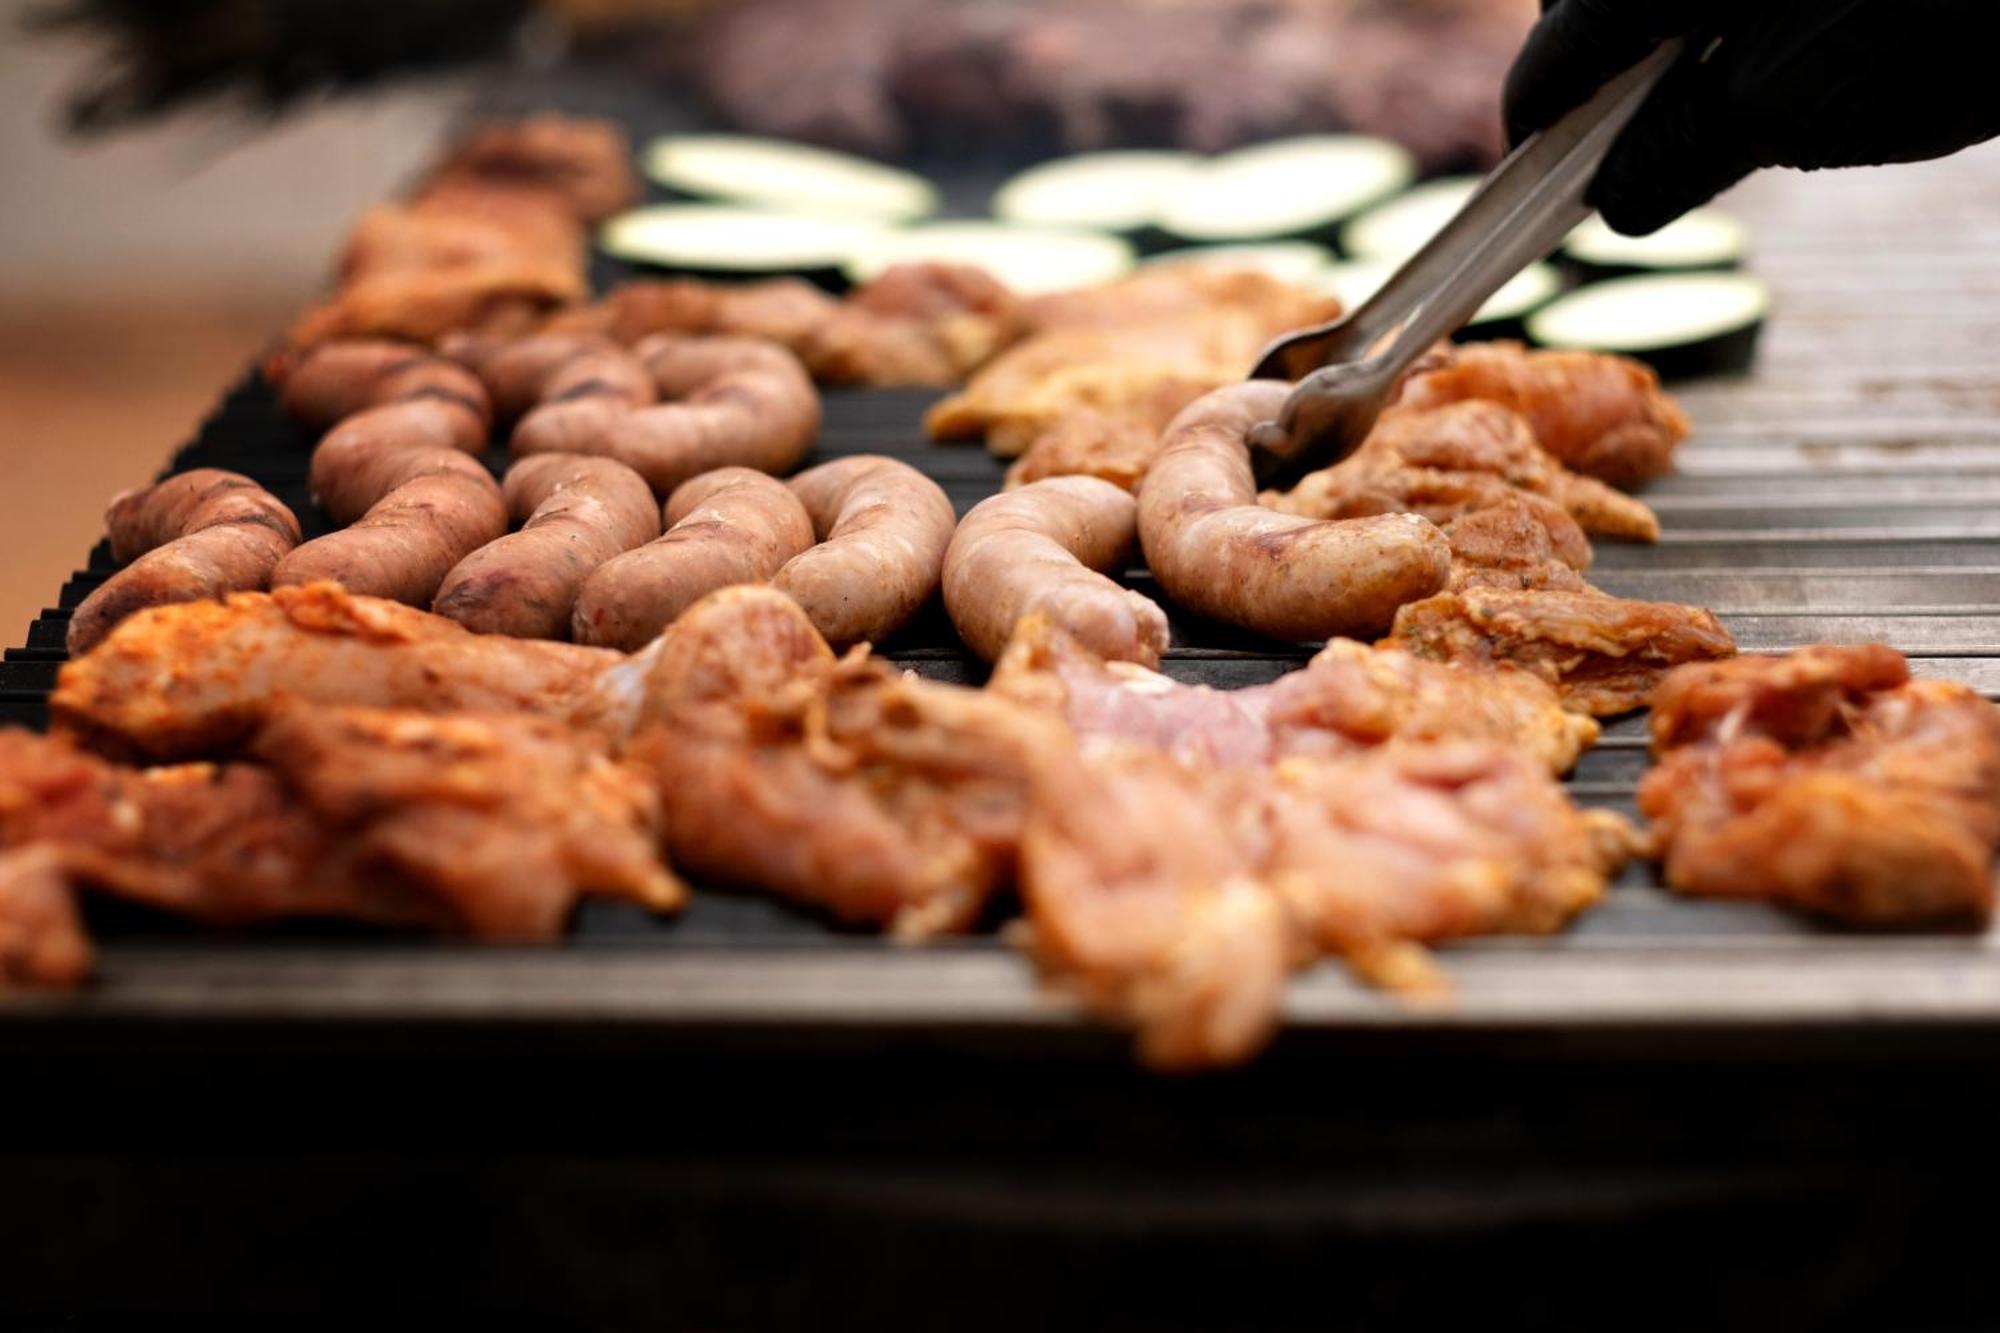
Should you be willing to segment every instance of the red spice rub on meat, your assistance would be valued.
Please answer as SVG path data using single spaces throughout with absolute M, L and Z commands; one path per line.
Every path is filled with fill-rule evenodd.
M 50 705 L 54 726 L 114 751 L 161 760 L 210 755 L 229 750 L 265 724 L 285 696 L 311 701 L 430 711 L 522 712 L 569 719 L 587 708 L 599 674 L 622 659 L 616 652 L 570 644 L 474 634 L 451 620 L 381 599 L 354 596 L 334 584 L 320 584 L 147 609 L 123 621 L 93 652 L 63 665 Z
M 644 701 L 635 753 L 651 761 L 668 795 L 669 840 L 676 862 L 694 871 L 761 888 L 850 922 L 880 926 L 906 938 L 963 930 L 1012 879 L 1029 782 L 1039 754 L 1068 752 L 1067 734 L 1059 720 L 985 692 L 923 681 L 856 653 L 837 661 L 795 602 L 772 588 L 745 586 L 720 591 L 692 607 L 630 670 L 643 672 Z
M 460 714 L 440 716 L 281 701 L 251 747 L 263 764 L 188 765 L 141 770 L 110 763 L 57 738 L 0 730 L 0 849 L 47 848 L 65 879 L 207 923 L 230 926 L 302 916 L 437 930 L 489 939 L 544 940 L 557 936 L 579 896 L 588 893 L 629 899 L 663 911 L 681 906 L 685 891 L 657 857 L 658 795 L 646 774 L 608 759 L 603 744 L 551 722 L 515 716 Z
M 1784 657 L 1752 657 L 1676 670 L 1656 693 L 1651 725 L 1657 764 L 1640 785 L 1638 802 L 1661 838 L 1667 882 L 1678 891 L 1702 896 L 1761 898 L 1855 924 L 1880 927 L 1984 923 L 1992 913 L 1992 861 L 2000 840 L 2000 711 L 1961 684 L 1911 680 L 1902 656 L 1882 645 L 1808 647 Z
M 58 849 L 45 843 L 0 851 L 0 991 L 14 985 L 59 988 L 79 985 L 90 973 L 94 959 Z
M 1659 538 L 1659 519 L 1641 502 L 1593 478 L 1572 472 L 1539 444 L 1527 418 L 1500 403 L 1474 399 L 1426 409 L 1406 408 L 1389 410 L 1355 452 L 1340 463 L 1305 477 L 1290 493 L 1267 494 L 1264 501 L 1282 512 L 1329 518 L 1405 510 L 1421 513 L 1441 524 L 1494 503 L 1494 497 L 1511 493 L 1557 505 L 1583 532 L 1649 542 Z
M 1408 604 L 1397 614 L 1392 644 L 1428 658 L 1475 665 L 1510 664 L 1527 669 L 1556 687 L 1569 707 L 1597 716 L 1609 716 L 1642 707 L 1668 669 L 1686 663 L 1734 656 L 1734 641 L 1712 613 L 1692 606 L 1616 598 L 1593 590 L 1567 591 L 1474 586 Z
M 1442 349 L 1428 365 L 1420 367 L 1402 386 L 1397 408 L 1419 410 L 1472 399 L 1491 401 L 1524 416 L 1542 448 L 1571 470 L 1621 486 L 1631 486 L 1671 470 L 1674 450 L 1690 431 L 1689 421 L 1646 366 L 1625 358 L 1590 352 L 1528 350 L 1514 342 L 1462 344 Z

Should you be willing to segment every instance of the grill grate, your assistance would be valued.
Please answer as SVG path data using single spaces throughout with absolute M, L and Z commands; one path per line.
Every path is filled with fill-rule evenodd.
M 1741 382 L 1696 386 L 1682 396 L 1698 427 L 1674 474 L 1646 491 L 1666 529 L 1656 548 L 1601 542 L 1594 581 L 1613 594 L 1694 602 L 1716 609 L 1746 651 L 1780 651 L 1811 642 L 1881 640 L 1911 655 L 1917 674 L 1963 680 L 1992 697 L 2000 688 L 2000 376 L 1966 355 L 2000 291 L 2000 264 L 1955 232 L 1926 265 L 1864 250 L 1895 232 L 1895 217 L 1968 218 L 2000 192 L 2000 156 L 1987 152 L 1910 176 L 1917 184 L 1898 195 L 1868 177 L 1754 185 L 1742 210 L 1761 220 L 1771 251 L 1758 257 L 1780 300 L 1759 375 Z M 126 912 L 100 911 L 106 979 L 75 1012 L 425 1014 L 456 1019 L 613 1017 L 651 1022 L 1061 1024 L 1065 1012 L 1038 1003 L 1027 968 L 991 936 L 905 951 L 751 896 L 709 891 L 680 919 L 661 923 L 622 905 L 586 908 L 568 948 L 496 951 L 292 930 L 223 941 Z M 1476 940 L 1449 951 L 1462 1002 L 1448 1014 L 1412 1015 L 1321 967 L 1293 987 L 1293 1021 L 1339 1026 L 1380 1023 L 1571 1027 L 1601 1023 L 1849 1022 L 1862 1013 L 1904 1021 L 2000 1019 L 2000 976 L 1981 937 L 1854 937 L 1754 903 L 1691 903 L 1661 892 L 1649 867 L 1634 867 L 1572 932 L 1552 940 Z M 977 447 L 930 445 L 918 427 L 928 393 L 831 393 L 816 461 L 864 451 L 899 455 L 939 479 L 961 511 L 999 487 L 1003 466 Z M 256 476 L 297 510 L 310 536 L 326 527 L 304 490 L 309 439 L 280 415 L 267 387 L 253 375 L 237 386 L 167 470 L 220 465 Z M 70 611 L 111 569 L 102 543 L 0 666 L 0 721 L 41 724 Z M 1237 687 L 1275 678 L 1310 651 L 1181 618 L 1164 669 L 1182 679 Z M 1642 719 L 1617 720 L 1569 782 L 1579 801 L 1632 813 L 1634 785 L 1646 765 Z M 979 680 L 936 607 L 883 651 L 934 679 Z

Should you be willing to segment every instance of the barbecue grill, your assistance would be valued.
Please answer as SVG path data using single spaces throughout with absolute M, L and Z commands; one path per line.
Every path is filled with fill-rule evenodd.
M 531 1239 L 457 1236 L 467 1312 L 546 1311 L 549 1292 L 628 1282 L 687 1321 L 1017 1326 L 1056 1299 L 1064 1314 L 1199 1328 L 1293 1308 L 1232 1301 L 1319 1294 L 1297 1320 L 1325 1327 L 1332 1299 L 1374 1328 L 1476 1306 L 1482 1283 L 1562 1282 L 1550 1321 L 1621 1300 L 1621 1328 L 1784 1310 L 1792 1326 L 1965 1311 L 1964 1246 L 1935 1210 L 1992 1182 L 1987 1113 L 2000 1099 L 1985 1059 L 2000 1049 L 2000 961 L 1984 935 L 1855 936 L 1762 906 L 1676 899 L 1641 865 L 1562 937 L 1472 941 L 1444 950 L 1457 1004 L 1413 1010 L 1323 965 L 1292 983 L 1283 1037 L 1258 1069 L 1196 1082 L 1157 1082 L 1131 1069 L 1121 1041 L 1039 992 L 1026 962 L 995 935 L 903 948 L 740 893 L 702 892 L 679 920 L 593 903 L 561 948 L 505 949 L 296 929 L 231 937 L 193 932 L 123 907 L 93 906 L 102 978 L 78 997 L 0 1000 L 0 1038 L 37 1094 L 21 1132 L 110 1157 L 132 1209 L 122 1223 L 62 1214 L 98 1156 L 16 1162 L 39 1224 L 0 1222 L 0 1250 L 44 1259 L 14 1299 L 45 1315 L 75 1308 L 90 1279 L 60 1244 L 184 1225 L 188 1211 L 275 1208 L 301 1188 L 384 1200 L 376 1237 L 301 1234 L 356 1249 L 355 1272 L 393 1265 L 397 1241 L 431 1254 L 439 1230 L 481 1226 L 466 1189 L 538 1200 L 556 1213 Z M 1644 492 L 1666 529 L 1656 548 L 1600 542 L 1593 581 L 1610 593 L 1711 606 L 1748 652 L 1877 639 L 1910 654 L 1915 672 L 2000 691 L 2000 381 L 1983 352 L 2000 325 L 2000 154 L 1905 173 L 1756 181 L 1740 198 L 1778 307 L 1754 378 L 1680 388 L 1696 427 L 1674 474 Z M 303 1307 L 317 1317 L 368 1308 L 328 1270 L 244 1226 L 186 1271 L 138 1256 L 134 1291 L 194 1293 L 194 1306 L 243 1317 Z M 1004 466 L 977 447 L 928 444 L 918 424 L 928 393 L 830 392 L 815 462 L 862 451 L 897 455 L 939 480 L 961 512 L 999 487 Z M 310 441 L 251 374 L 166 469 L 229 467 L 259 479 L 322 532 L 304 484 Z M 0 665 L 0 722 L 41 723 L 71 611 L 113 568 L 102 544 Z M 1238 687 L 1275 678 L 1311 652 L 1181 618 L 1163 669 L 1179 679 Z M 1642 719 L 1616 721 L 1569 781 L 1579 801 L 1628 812 L 1646 757 Z M 1732 1253 L 1699 1281 L 1628 1304 L 1646 1246 L 1697 1233 Z M 925 676 L 968 682 L 981 677 L 935 608 L 882 651 Z M 192 1144 L 219 1152 L 199 1185 L 159 1152 Z M 316 1153 L 324 1141 L 356 1149 L 344 1175 Z M 1639 1224 L 1616 1246 L 1593 1229 L 1612 1219 Z M 1178 1256 L 1224 1268 L 1167 1275 Z

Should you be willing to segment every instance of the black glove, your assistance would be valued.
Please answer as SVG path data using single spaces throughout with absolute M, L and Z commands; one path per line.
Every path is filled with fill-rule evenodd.
M 1504 108 L 1514 141 L 1555 121 L 1668 37 L 1684 36 L 1689 48 L 1624 131 L 1590 188 L 1589 200 L 1615 230 L 1636 235 L 1654 231 L 1763 166 L 1809 169 L 1934 159 L 2000 133 L 2000 76 L 1991 53 L 2000 29 L 2000 4 L 1990 0 L 1544 0 L 1544 13 L 1508 75 Z

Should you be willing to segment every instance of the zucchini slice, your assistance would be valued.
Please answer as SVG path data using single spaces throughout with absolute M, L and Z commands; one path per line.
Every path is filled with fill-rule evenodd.
M 1563 286 L 1562 274 L 1553 266 L 1544 262 L 1529 265 L 1495 292 L 1457 336 L 1472 339 L 1522 338 L 1526 317 L 1559 295 Z M 1352 260 L 1332 265 L 1322 280 L 1327 291 L 1339 298 L 1345 308 L 1353 309 L 1375 293 L 1399 268 L 1403 260 Z
M 1197 154 L 1166 150 L 1132 150 L 1088 153 L 1057 159 L 1025 170 L 1006 181 L 993 195 L 991 211 L 999 220 L 1021 225 L 1093 229 L 1135 236 L 1151 228 L 1167 199 L 1203 161 Z
M 1725 271 L 1741 267 L 1749 246 L 1749 228 L 1738 219 L 1715 209 L 1696 209 L 1646 237 L 1628 237 L 1612 231 L 1600 218 L 1592 217 L 1573 230 L 1562 247 L 1563 255 L 1592 278 L 1632 275 L 1647 272 Z
M 1180 247 L 1155 254 L 1142 261 L 1141 267 L 1178 263 L 1197 263 L 1222 268 L 1250 269 L 1261 272 L 1277 280 L 1303 286 L 1316 286 L 1333 262 L 1333 255 L 1326 247 L 1305 241 L 1280 241 L 1261 244 L 1223 244 Z
M 854 219 L 808 217 L 794 213 L 703 204 L 671 204 L 639 208 L 609 219 L 599 234 L 599 247 L 608 254 L 624 261 L 691 275 L 726 280 L 785 275 L 799 275 L 833 288 L 841 284 L 841 266 L 854 254 L 878 242 L 889 229 L 875 223 Z
M 1123 239 L 1101 232 L 1013 226 L 996 222 L 967 221 L 936 223 L 882 232 L 853 253 L 844 267 L 845 278 L 856 285 L 872 280 L 893 264 L 909 262 L 959 263 L 981 268 L 1018 294 L 1031 295 L 1107 283 L 1125 275 L 1134 265 L 1133 248 Z
M 1621 353 L 1645 361 L 1666 380 L 1748 371 L 1754 360 L 1756 344 L 1769 309 L 1769 292 L 1760 280 L 1743 273 L 1688 273 L 1618 278 L 1584 287 L 1553 302 L 1526 319 L 1527 337 L 1538 346 Z
M 644 155 L 645 172 L 659 184 L 686 198 L 748 204 L 792 212 L 903 222 L 919 220 L 938 211 L 938 191 L 924 177 L 857 156 L 780 140 L 725 134 L 692 134 L 664 137 L 649 144 Z
M 1203 162 L 1169 195 L 1158 223 L 1167 234 L 1189 243 L 1291 239 L 1331 239 L 1346 219 L 1407 187 L 1415 176 L 1414 158 L 1398 144 L 1366 136 L 1320 135 L 1278 140 L 1222 154 Z
M 1481 183 L 1477 176 L 1457 176 L 1431 180 L 1356 216 L 1341 229 L 1339 241 L 1342 254 L 1351 259 L 1401 261 L 1411 256 L 1447 224 Z

